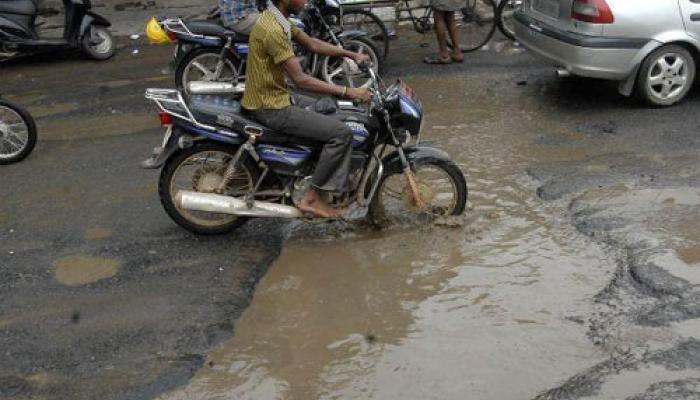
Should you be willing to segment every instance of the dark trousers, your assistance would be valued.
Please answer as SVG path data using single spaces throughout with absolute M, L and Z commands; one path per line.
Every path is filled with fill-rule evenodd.
M 261 123 L 270 128 L 289 135 L 310 139 L 325 143 L 322 150 L 311 181 L 312 185 L 320 190 L 338 192 L 344 192 L 348 190 L 348 178 L 351 158 L 353 134 L 349 126 L 340 121 L 304 108 L 312 103 L 314 99 L 299 97 L 295 97 L 295 105 L 282 109 L 266 109 L 253 111 L 255 118 Z

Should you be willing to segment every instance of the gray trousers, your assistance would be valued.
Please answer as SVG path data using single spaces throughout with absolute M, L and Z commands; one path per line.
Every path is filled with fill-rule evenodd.
M 310 183 L 315 187 L 323 191 L 347 192 L 349 170 L 351 159 L 353 134 L 351 128 L 342 122 L 305 108 L 315 99 L 295 97 L 296 104 L 286 108 L 277 110 L 267 109 L 253 111 L 255 118 L 261 123 L 270 128 L 292 136 L 310 139 L 325 143 Z
M 227 28 L 232 30 L 237 33 L 242 34 L 247 36 L 251 34 L 252 30 L 261 14 L 254 12 L 242 19 L 231 23 L 222 20 L 222 24 Z

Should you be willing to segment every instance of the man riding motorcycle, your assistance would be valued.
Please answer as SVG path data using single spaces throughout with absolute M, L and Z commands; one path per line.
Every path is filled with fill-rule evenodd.
M 352 148 L 353 133 L 347 125 L 339 121 L 292 104 L 290 93 L 285 82 L 285 73 L 300 89 L 318 94 L 349 98 L 366 103 L 372 96 L 367 88 L 350 88 L 329 84 L 306 74 L 294 54 L 291 41 L 295 41 L 310 52 L 333 57 L 347 57 L 360 64 L 370 61 L 367 55 L 354 53 L 320 40 L 310 37 L 290 23 L 288 19 L 290 13 L 299 11 L 305 6 L 306 0 L 269 0 L 267 8 L 260 16 L 250 35 L 248 61 L 246 76 L 246 89 L 241 105 L 254 115 L 259 122 L 271 128 L 290 135 L 314 140 L 325 143 L 311 181 L 311 185 L 298 206 L 300 210 L 325 218 L 337 218 L 342 216 L 343 210 L 334 209 L 321 198 L 320 191 L 346 192 Z

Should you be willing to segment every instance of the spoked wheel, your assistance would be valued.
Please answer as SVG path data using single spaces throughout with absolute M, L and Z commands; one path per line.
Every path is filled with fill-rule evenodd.
M 342 86 L 355 87 L 369 87 L 372 83 L 370 74 L 361 71 L 354 61 L 345 58 L 329 57 L 323 57 L 321 63 L 321 76 L 324 81 Z M 372 68 L 377 75 L 381 71 L 379 53 L 375 45 L 371 40 L 361 37 L 343 41 L 343 48 L 350 51 L 368 55 L 372 64 Z
M 511 40 L 515 40 L 514 21 L 514 13 L 522 7 L 523 0 L 501 0 L 498 6 L 497 13 L 498 18 L 497 20 L 498 28 L 504 36 Z
M 343 9 L 342 25 L 344 30 L 351 29 L 363 31 L 368 33 L 369 38 L 375 42 L 382 58 L 386 60 L 389 50 L 389 43 L 390 39 L 389 32 L 386 26 L 379 16 L 368 10 L 362 9 Z
M 36 125 L 33 119 L 27 111 L 17 105 L 5 100 L 0 99 L 0 165 L 8 164 L 18 162 L 27 157 L 32 151 L 36 143 L 37 137 Z
M 402 171 L 396 171 L 383 177 L 370 208 L 370 216 L 373 222 L 379 226 L 405 225 L 430 221 L 438 217 L 461 215 L 465 210 L 468 192 L 465 178 L 457 165 L 450 161 L 431 159 L 417 164 L 414 173 L 423 204 L 420 208 L 414 205 L 411 194 L 404 175 Z
M 228 83 L 237 84 L 241 75 L 242 71 L 240 71 L 241 62 L 236 57 L 227 54 L 222 61 L 219 49 L 201 48 L 197 48 L 184 56 L 178 65 L 175 74 L 175 79 L 176 87 L 185 94 L 189 96 L 188 87 L 188 83 L 194 81 L 224 82 Z
M 220 234 L 228 232 L 244 224 L 247 218 L 226 214 L 186 210 L 175 204 L 174 199 L 179 190 L 183 190 L 207 193 L 213 193 L 222 180 L 227 166 L 232 159 L 236 149 L 222 144 L 214 143 L 204 143 L 185 150 L 169 160 L 162 171 L 159 183 L 159 192 L 162 204 L 170 217 L 183 228 L 198 234 Z M 239 167 L 224 194 L 236 197 L 241 197 L 252 190 L 259 176 L 259 172 L 256 165 L 250 159 L 245 159 L 240 162 Z
M 463 53 L 474 51 L 484 46 L 491 38 L 496 28 L 497 18 L 497 10 L 495 4 L 492 0 L 466 0 L 465 5 L 460 11 L 455 13 L 455 16 L 460 38 L 460 47 Z M 451 43 L 448 39 L 448 46 L 452 47 Z

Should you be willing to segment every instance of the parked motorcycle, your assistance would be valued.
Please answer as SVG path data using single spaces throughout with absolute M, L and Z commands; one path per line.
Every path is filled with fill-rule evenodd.
M 242 226 L 250 217 L 283 218 L 303 218 L 302 212 L 296 207 L 308 188 L 323 143 L 293 137 L 272 130 L 258 123 L 243 111 L 235 94 L 240 92 L 240 88 L 227 83 L 193 82 L 190 86 L 191 98 L 186 102 L 180 92 L 170 89 L 148 89 L 145 97 L 158 104 L 161 122 L 166 129 L 162 144 L 149 159 L 142 163 L 143 168 L 162 168 L 159 181 L 160 199 L 168 215 L 183 228 L 198 234 L 221 234 Z M 464 212 L 467 196 L 466 180 L 460 170 L 444 151 L 419 142 L 423 113 L 422 106 L 412 90 L 404 83 L 399 81 L 385 88 L 370 68 L 366 72 L 372 77 L 372 99 L 368 110 L 354 103 L 326 98 L 317 100 L 313 106 L 314 110 L 345 122 L 352 128 L 354 135 L 350 178 L 351 190 L 348 194 L 327 194 L 327 202 L 336 207 L 352 206 L 351 218 L 370 217 L 376 224 L 385 225 L 406 222 L 406 217 L 459 215 Z M 213 92 L 222 93 L 228 91 L 229 97 L 205 95 Z
M 13 0 L 11 1 L 0 1 L 0 59 L 10 58 L 23 54 L 77 48 L 89 57 L 98 60 L 105 60 L 113 56 L 115 52 L 115 43 L 112 35 L 107 28 L 111 25 L 107 19 L 91 11 L 91 0 L 63 0 L 65 8 L 65 18 L 63 38 L 43 38 L 38 35 L 35 24 L 38 10 L 35 0 Z
M 226 30 L 218 21 L 218 14 L 214 12 L 207 21 L 185 21 L 181 19 L 165 19 L 158 22 L 173 42 L 177 42 L 177 48 L 174 55 L 176 68 L 175 75 L 176 87 L 187 95 L 187 83 L 195 81 L 211 81 L 233 83 L 244 81 L 248 46 L 248 37 Z M 351 51 L 368 54 L 378 73 L 382 61 L 376 45 L 363 31 L 341 30 L 341 10 L 335 0 L 313 0 L 298 17 L 292 19 L 299 29 L 303 30 L 309 35 L 343 47 Z M 368 86 L 369 76 L 361 72 L 352 60 L 309 54 L 306 50 L 295 44 L 295 53 L 301 59 L 302 65 L 308 73 L 328 82 L 353 87 Z
M 23 108 L 16 104 L 1 98 L 0 99 L 0 165 L 8 164 L 18 162 L 24 159 L 32 152 L 37 140 L 37 134 L 36 125 L 30 114 Z

